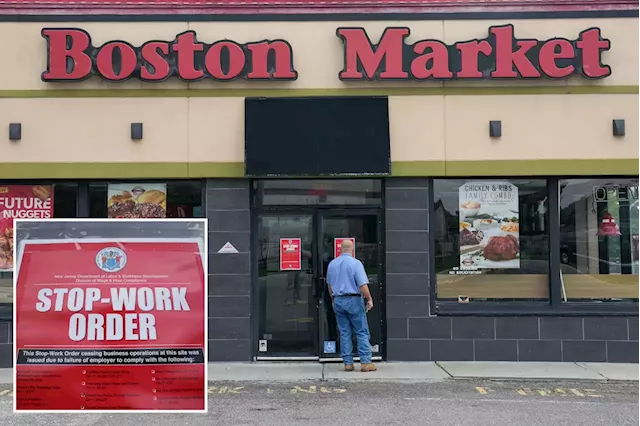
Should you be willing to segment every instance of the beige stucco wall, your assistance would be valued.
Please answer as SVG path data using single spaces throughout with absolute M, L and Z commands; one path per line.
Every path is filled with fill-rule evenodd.
M 0 129 L 12 122 L 23 123 L 23 136 L 20 142 L 0 141 L 0 164 L 41 163 L 242 163 L 244 156 L 244 96 L 271 95 L 268 91 L 247 92 L 243 89 L 290 89 L 287 95 L 305 94 L 305 89 L 326 89 L 349 96 L 354 88 L 371 88 L 379 94 L 389 94 L 392 162 L 479 162 L 484 161 L 638 159 L 638 19 L 610 19 L 476 21 L 243 23 L 86 23 L 79 24 L 0 23 L 0 37 L 11 42 L 0 43 L 0 53 L 6 60 L 0 70 Z M 517 36 L 542 39 L 557 37 L 577 38 L 580 31 L 596 26 L 601 28 L 603 36 L 611 40 L 611 50 L 603 53 L 603 62 L 612 66 L 613 74 L 603 80 L 589 81 L 579 77 L 558 81 L 404 82 L 343 83 L 337 77 L 343 65 L 343 45 L 334 32 L 338 26 L 361 26 L 366 28 L 375 43 L 385 26 L 409 26 L 413 32 L 408 42 L 429 38 L 452 42 L 486 37 L 488 26 L 513 23 Z M 79 27 L 90 32 L 95 46 L 117 38 L 138 45 L 153 39 L 172 40 L 177 34 L 188 29 L 196 30 L 200 40 L 207 42 L 228 38 L 241 42 L 257 41 L 267 38 L 283 38 L 291 43 L 299 79 L 293 82 L 246 82 L 221 83 L 205 81 L 187 84 L 175 79 L 161 83 L 107 83 L 96 78 L 80 83 L 43 83 L 40 76 L 45 67 L 45 41 L 39 34 L 43 27 Z M 567 85 L 604 86 L 605 93 L 579 94 L 509 94 L 504 88 L 554 87 Z M 89 93 L 88 97 L 47 97 L 46 91 L 52 90 L 110 89 L 109 93 Z M 128 131 L 131 122 L 144 122 L 144 140 L 133 142 Z M 141 89 L 191 89 L 175 95 L 137 95 Z M 618 139 L 612 136 L 612 119 L 626 119 L 626 136 Z M 489 120 L 502 120 L 503 136 L 497 140 L 489 137 Z M 445 88 L 437 93 L 392 91 L 398 88 Z M 200 89 L 235 89 L 220 96 L 213 90 L 202 98 L 195 91 Z M 481 86 L 503 92 L 486 95 L 474 93 L 472 89 Z M 134 89 L 121 97 L 113 97 L 115 90 Z M 450 88 L 466 88 L 461 92 L 448 92 Z M 0 178 L 11 178 L 10 174 L 0 171 Z
M 585 159 L 638 158 L 638 95 L 495 95 L 491 96 L 436 96 L 392 97 L 390 101 L 391 119 L 392 161 L 417 161 L 436 160 L 455 161 L 549 159 Z M 615 117 L 626 119 L 626 135 L 623 139 L 612 136 L 612 121 Z M 502 120 L 502 138 L 489 137 L 489 120 Z
M 489 160 L 638 158 L 638 95 L 493 95 L 486 96 L 390 96 L 390 129 L 392 145 L 392 161 L 468 161 Z M 0 145 L 2 162 L 243 162 L 244 98 L 94 98 L 82 99 L 0 99 L 0 116 L 7 122 L 22 122 L 23 138 L 18 142 Z M 614 117 L 627 119 L 625 138 L 613 138 L 611 128 Z M 130 139 L 129 126 L 131 122 L 144 122 L 144 139 L 136 142 Z M 489 120 L 502 120 L 503 136 L 498 139 L 489 138 L 488 125 Z

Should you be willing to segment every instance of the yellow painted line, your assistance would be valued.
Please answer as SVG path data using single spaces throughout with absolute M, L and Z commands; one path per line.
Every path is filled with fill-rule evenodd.
M 294 386 L 290 391 L 291 393 L 298 394 L 298 393 L 305 394 L 316 394 L 318 389 L 316 385 L 312 385 L 307 388 L 303 388 L 299 386 Z M 347 390 L 342 388 L 337 388 L 333 389 L 328 387 L 320 387 L 320 393 L 327 393 L 334 394 L 334 393 L 338 394 L 347 392 Z
M 575 395 L 580 397 L 584 397 L 585 395 L 583 393 L 576 389 L 569 389 L 569 391 Z
M 13 391 L 9 390 L 4 390 L 0 391 L 0 396 L 13 396 Z
M 570 396 L 583 398 L 584 397 L 588 397 L 601 398 L 604 396 L 594 393 L 597 391 L 593 389 L 579 389 L 571 388 L 573 389 L 556 388 L 552 391 L 548 389 L 533 389 L 527 388 L 519 388 L 514 390 L 516 393 L 523 396 L 534 396 L 538 395 L 546 397 L 551 396 L 556 396 L 565 397 Z M 484 388 L 476 388 L 481 394 L 480 389 Z
M 486 389 L 482 387 L 477 387 L 475 388 L 478 393 L 482 394 L 486 394 L 488 393 Z
M 594 85 L 572 86 L 495 86 L 491 87 L 449 86 L 445 84 L 444 86 L 426 87 L 415 84 L 404 87 L 386 87 L 382 84 L 372 87 L 362 88 L 354 87 L 338 88 L 300 89 L 278 88 L 243 89 L 87 89 L 15 90 L 0 90 L 0 98 L 137 98 L 218 97 L 309 97 L 346 96 L 441 96 L 445 95 L 460 96 L 517 95 L 559 95 L 572 94 L 576 95 L 591 94 L 639 94 L 639 85 L 618 85 L 608 86 Z
M 271 388 L 262 389 L 258 388 L 246 388 L 242 386 L 238 387 L 224 386 L 211 386 L 207 388 L 208 395 L 231 395 L 242 394 L 252 390 L 261 392 L 266 391 L 267 394 L 273 394 L 278 392 Z M 315 385 L 311 385 L 307 387 L 299 386 L 295 386 L 289 390 L 290 393 L 306 395 L 317 394 L 321 393 L 326 394 L 340 394 L 348 392 L 343 388 L 334 388 L 323 386 L 319 387 Z
M 307 389 L 303 389 L 302 387 L 296 386 L 295 385 L 293 389 L 291 389 L 291 393 L 296 393 L 300 392 L 305 393 L 316 393 L 316 386 L 312 385 Z
M 593 389 L 582 389 L 583 393 L 585 393 L 587 397 L 589 397 L 602 398 L 603 396 L 598 394 L 592 393 L 597 391 Z
M 238 394 L 243 393 L 243 391 L 244 387 L 232 387 L 223 386 L 219 387 L 209 387 L 208 389 L 208 393 L 211 394 Z

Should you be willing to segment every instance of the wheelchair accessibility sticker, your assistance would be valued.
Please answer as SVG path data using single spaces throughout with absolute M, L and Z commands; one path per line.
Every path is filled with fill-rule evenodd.
M 336 353 L 336 342 L 334 341 L 324 341 L 324 353 L 330 354 L 335 353 Z

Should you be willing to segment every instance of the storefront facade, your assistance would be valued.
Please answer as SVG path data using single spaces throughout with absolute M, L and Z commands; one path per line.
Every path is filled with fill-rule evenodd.
M 120 17 L 42 16 L 20 23 L 6 15 L 0 26 L 4 64 L 0 69 L 0 106 L 7 134 L 0 146 L 0 202 L 17 186 L 51 188 L 53 217 L 94 218 L 132 214 L 113 205 L 138 186 L 159 189 L 166 217 L 207 217 L 209 225 L 209 336 L 210 361 L 310 360 L 329 361 L 337 357 L 335 324 L 325 288 L 326 265 L 335 255 L 335 241 L 351 237 L 370 277 L 375 307 L 369 317 L 374 355 L 390 361 L 469 360 L 638 362 L 638 21 L 636 9 L 547 12 L 491 12 L 485 20 L 461 14 L 345 15 L 306 15 L 301 21 L 274 15 L 268 20 L 230 18 Z M 0 274 L 0 366 L 11 366 L 11 271 Z M 8 253 L 8 237 L 0 245 Z

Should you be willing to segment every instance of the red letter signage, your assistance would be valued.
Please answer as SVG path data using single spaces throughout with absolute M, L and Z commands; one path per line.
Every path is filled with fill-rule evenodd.
M 600 28 L 591 28 L 581 32 L 576 40 L 557 38 L 545 40 L 515 38 L 513 24 L 489 27 L 487 38 L 456 42 L 449 46 L 438 40 L 420 40 L 410 46 L 404 42 L 410 33 L 408 28 L 386 28 L 377 45 L 371 42 L 364 28 L 337 28 L 337 34 L 344 44 L 344 68 L 339 74 L 340 80 L 438 80 L 471 79 L 538 79 L 544 77 L 552 79 L 566 78 L 574 74 L 591 79 L 599 79 L 611 75 L 611 67 L 602 63 L 602 53 L 610 49 L 610 41 L 601 37 Z
M 367 80 L 376 79 L 386 80 L 397 79 L 406 79 L 409 75 L 403 70 L 402 57 L 402 49 L 404 45 L 404 38 L 408 36 L 410 32 L 408 28 L 387 28 L 376 46 L 372 45 L 364 29 L 360 28 L 338 28 L 337 35 L 344 40 L 345 48 L 345 68 L 340 74 L 341 80 L 359 80 L 363 78 L 363 71 Z M 381 66 L 384 61 L 384 67 Z
M 134 78 L 147 82 L 159 82 L 175 76 L 184 81 L 190 82 L 208 78 L 220 81 L 230 81 L 241 78 L 248 80 L 277 80 L 288 81 L 297 79 L 297 72 L 294 68 L 292 49 L 288 42 L 281 40 L 268 40 L 243 44 L 228 40 L 217 41 L 210 44 L 199 42 L 194 31 L 187 31 L 177 35 L 174 41 L 148 41 L 138 48 L 121 40 L 110 41 L 97 48 L 92 45 L 90 35 L 84 30 L 73 28 L 44 28 L 41 33 L 47 43 L 47 69 L 42 74 L 42 80 L 48 82 L 65 82 L 82 81 L 96 74 L 106 80 L 115 82 L 124 81 Z

